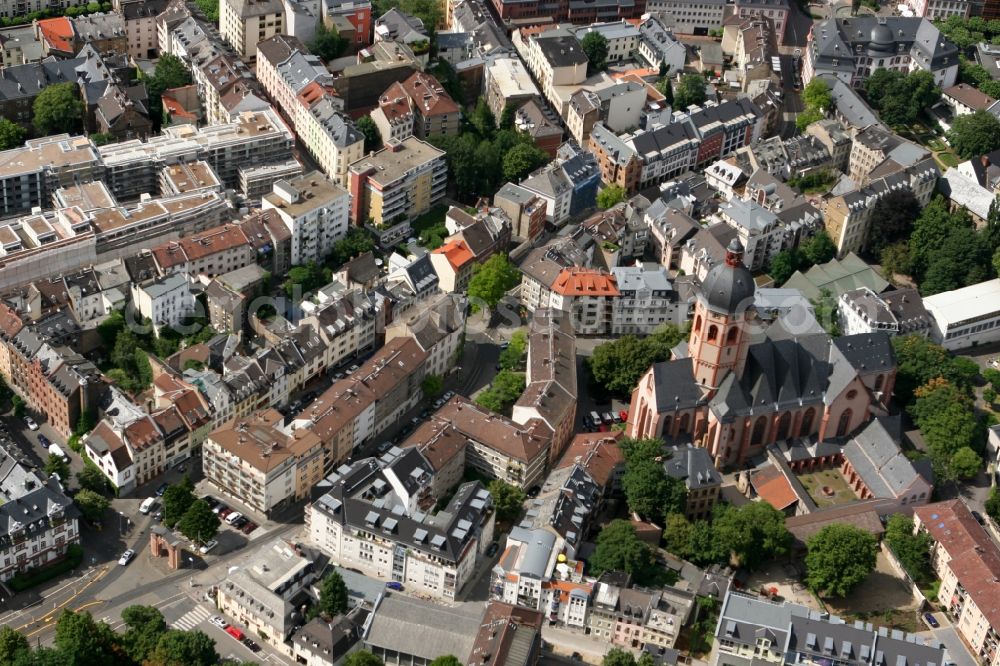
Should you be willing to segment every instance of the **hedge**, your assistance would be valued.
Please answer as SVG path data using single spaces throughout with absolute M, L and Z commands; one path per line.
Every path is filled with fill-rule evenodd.
M 72 544 L 67 547 L 66 557 L 48 567 L 33 569 L 23 573 L 17 573 L 9 582 L 10 587 L 16 592 L 22 591 L 53 579 L 79 566 L 83 559 L 83 548 L 77 544 Z

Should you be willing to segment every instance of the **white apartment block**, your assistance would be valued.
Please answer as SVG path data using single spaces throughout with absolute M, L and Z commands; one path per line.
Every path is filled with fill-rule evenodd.
M 220 0 L 220 33 L 238 53 L 241 57 L 253 60 L 257 57 L 257 43 L 283 33 L 284 8 L 279 0 Z
M 132 289 L 132 299 L 134 307 L 142 316 L 151 320 L 158 333 L 163 326 L 174 326 L 180 324 L 183 319 L 195 311 L 196 304 L 194 295 L 191 289 L 191 284 L 186 275 L 174 274 L 146 282 L 133 284 Z
M 347 235 L 350 197 L 344 188 L 316 171 L 291 180 L 281 180 L 274 184 L 273 193 L 262 198 L 263 210 L 275 209 L 291 234 L 291 263 L 299 266 L 310 261 L 321 262 L 333 249 L 334 243 Z
M 409 592 L 436 599 L 454 601 L 472 577 L 477 559 L 487 549 L 493 538 L 495 516 L 492 497 L 478 481 L 461 484 L 445 508 L 432 515 L 430 511 L 436 500 L 430 493 L 433 470 L 416 448 L 403 449 L 393 448 L 380 459 L 368 458 L 343 467 L 329 477 L 333 489 L 306 508 L 306 525 L 311 542 L 326 553 L 334 564 L 359 571 L 370 577 L 403 584 Z

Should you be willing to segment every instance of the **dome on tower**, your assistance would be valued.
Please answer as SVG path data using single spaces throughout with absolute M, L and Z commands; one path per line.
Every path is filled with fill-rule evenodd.
M 718 264 L 709 270 L 702 284 L 702 294 L 711 310 L 727 313 L 735 313 L 740 305 L 752 301 L 755 290 L 755 284 L 751 273 L 742 262 L 744 248 L 738 239 L 733 239 L 727 249 L 725 262 Z

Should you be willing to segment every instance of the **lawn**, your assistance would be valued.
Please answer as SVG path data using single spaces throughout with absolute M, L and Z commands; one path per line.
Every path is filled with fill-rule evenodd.
M 800 474 L 796 477 L 819 508 L 845 504 L 857 501 L 857 497 L 847 484 L 838 469 L 828 469 L 822 471 Z M 832 489 L 832 495 L 825 494 L 821 489 L 825 487 Z
M 414 235 L 418 236 L 421 244 L 431 251 L 443 245 L 443 239 L 449 235 L 445 223 L 445 219 L 448 207 L 440 204 L 414 220 L 411 224 Z

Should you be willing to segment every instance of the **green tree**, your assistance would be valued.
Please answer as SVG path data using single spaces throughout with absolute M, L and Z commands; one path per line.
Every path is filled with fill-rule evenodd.
M 961 115 L 954 119 L 952 126 L 947 135 L 950 144 L 962 159 L 972 159 L 991 152 L 1000 147 L 1000 120 L 984 109 L 971 114 Z
M 497 478 L 489 482 L 488 489 L 496 507 L 497 519 L 502 522 L 513 523 L 520 515 L 526 496 L 522 489 Z
M 494 308 L 503 296 L 520 282 L 521 274 L 517 267 L 510 263 L 506 254 L 495 254 L 485 262 L 474 267 L 467 291 L 468 296 L 473 299 L 472 308 L 474 312 L 479 310 L 484 304 L 490 308 Z
M 167 626 L 162 613 L 153 606 L 134 605 L 126 608 L 122 613 L 122 618 L 127 628 L 121 639 L 124 648 L 129 657 L 137 664 L 143 663 L 151 654 L 156 647 L 162 634 L 166 632 Z
M 952 455 L 950 463 L 952 473 L 960 480 L 966 480 L 974 478 L 983 467 L 983 462 L 980 456 L 973 450 L 969 447 L 961 447 Z
M 630 511 L 650 520 L 659 521 L 668 514 L 682 512 L 685 507 L 687 491 L 683 482 L 666 474 L 661 464 L 652 459 L 628 464 L 622 479 L 622 486 Z
M 910 237 L 914 223 L 920 215 L 921 209 L 920 204 L 910 189 L 892 190 L 874 204 L 872 215 L 873 224 L 871 226 L 867 246 L 868 250 L 877 256 L 884 249 L 892 244 Z
M 83 470 L 76 474 L 77 481 L 81 489 L 87 490 L 103 494 L 107 489 L 107 479 L 97 467 L 89 465 L 85 465 Z
M 383 141 L 378 127 L 371 117 L 366 115 L 360 118 L 355 124 L 356 129 L 364 135 L 364 149 L 366 153 L 378 150 L 382 147 Z
M 102 495 L 87 489 L 83 489 L 78 491 L 74 498 L 75 503 L 85 518 L 92 523 L 98 523 L 110 505 L 109 500 Z
M 639 379 L 654 363 L 670 360 L 670 349 L 675 346 L 685 337 L 686 332 L 677 327 L 668 325 L 660 328 L 651 335 L 641 339 L 629 335 L 598 345 L 586 363 L 595 382 L 612 394 L 623 396 L 629 395 L 636 385 Z
M 801 249 L 802 256 L 811 264 L 821 264 L 831 261 L 836 255 L 837 249 L 829 235 L 825 230 L 821 230 L 804 243 L 802 244 Z
M 626 193 L 623 187 L 619 185 L 613 184 L 605 187 L 598 192 L 596 201 L 599 208 L 604 209 L 609 209 L 621 202 L 625 200 Z
M 655 559 L 649 546 L 638 538 L 634 526 L 626 520 L 613 520 L 602 528 L 597 538 L 596 547 L 589 561 L 590 575 L 597 576 L 606 571 L 623 571 L 629 574 L 640 584 L 651 574 L 655 566 Z
M 452 655 L 444 655 L 438 657 L 431 661 L 430 666 L 463 666 L 463 663 L 456 657 Z
M 616 647 L 609 650 L 604 656 L 602 660 L 602 666 L 637 666 L 635 658 L 632 653 L 621 648 Z
M 77 134 L 82 132 L 83 104 L 78 97 L 79 91 L 75 82 L 66 82 L 46 86 L 37 97 L 33 105 L 33 125 L 37 134 L 42 136 L 62 133 Z
M 68 483 L 70 479 L 70 469 L 68 464 L 60 456 L 53 454 L 49 454 L 43 469 L 47 475 L 51 476 L 56 473 L 62 481 Z
M 685 74 L 680 80 L 674 92 L 675 109 L 683 111 L 690 105 L 700 105 L 706 100 L 706 82 L 703 76 L 698 74 Z
M 588 32 L 581 42 L 581 47 L 589 62 L 589 68 L 591 72 L 598 72 L 606 69 L 609 52 L 608 40 L 604 35 L 597 32 Z
M 147 662 L 151 666 L 215 666 L 219 661 L 219 656 L 216 649 L 214 640 L 201 631 L 195 630 L 190 631 L 172 630 L 167 630 L 160 637 L 154 649 Z
M 22 146 L 27 135 L 27 131 L 19 125 L 6 118 L 0 118 L 0 150 L 7 150 Z
M 832 107 L 832 96 L 829 86 L 826 81 L 820 78 L 813 78 L 803 89 L 801 96 L 803 103 L 807 109 L 828 110 Z
M 11 664 L 23 656 L 30 652 L 30 645 L 25 636 L 11 627 L 5 625 L 0 627 L 0 664 Z
M 844 597 L 859 584 L 864 581 L 875 568 L 878 550 L 877 540 L 871 533 L 849 524 L 835 523 L 825 526 L 807 540 L 808 551 L 805 561 L 808 573 L 807 580 L 810 587 L 822 595 Z
M 424 397 L 429 399 L 438 397 L 443 392 L 444 384 L 442 377 L 440 375 L 432 374 L 427 374 L 421 384 L 421 386 Z
M 60 614 L 56 624 L 54 643 L 56 649 L 66 655 L 72 655 L 72 666 L 106 666 L 106 664 L 120 663 L 118 659 L 120 650 L 117 636 L 108 625 L 102 622 L 96 622 L 88 611 L 76 612 L 65 609 Z
M 499 359 L 499 364 L 502 369 L 515 371 L 521 369 L 526 357 L 527 349 L 527 335 L 525 331 L 519 329 L 512 334 L 507 347 L 500 352 Z
M 776 253 L 772 258 L 768 268 L 768 273 L 774 281 L 776 285 L 782 285 L 802 266 L 803 262 L 802 256 L 798 250 L 793 248 Z
M 318 21 L 316 25 L 315 35 L 313 39 L 308 45 L 309 51 L 328 62 L 342 56 L 349 45 L 348 40 L 342 37 L 337 31 L 328 29 L 322 21 Z
M 319 610 L 325 617 L 330 618 L 346 613 L 348 609 L 348 589 L 343 579 L 335 569 L 325 576 L 320 586 L 319 593 Z
M 187 475 L 181 482 L 168 487 L 162 496 L 163 516 L 163 523 L 168 527 L 173 528 L 196 500 L 193 490 L 193 484 Z
M 749 570 L 754 570 L 765 562 L 787 553 L 791 543 L 791 536 L 784 524 L 784 515 L 769 504 L 762 502 L 752 502 L 745 505 L 722 511 L 714 518 L 713 527 L 716 537 L 720 543 L 741 565 Z
M 694 527 L 682 513 L 674 512 L 668 514 L 664 522 L 663 539 L 663 547 L 668 552 L 685 559 L 690 555 Z
M 912 579 L 919 584 L 925 584 L 934 578 L 930 565 L 930 550 L 932 543 L 930 536 L 925 532 L 914 534 L 914 522 L 912 518 L 904 514 L 894 514 L 889 517 L 883 539 Z
M 549 156 L 533 144 L 525 143 L 516 144 L 503 158 L 503 177 L 506 181 L 518 182 L 549 161 Z
M 214 514 L 208 504 L 203 499 L 197 499 L 192 503 L 178 523 L 177 527 L 183 535 L 194 542 L 203 544 L 212 539 L 216 536 L 220 523 L 218 516 Z
M 378 657 L 368 650 L 359 650 L 349 654 L 344 660 L 344 666 L 384 666 L 384 662 Z

